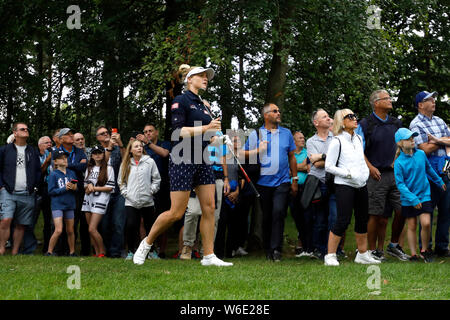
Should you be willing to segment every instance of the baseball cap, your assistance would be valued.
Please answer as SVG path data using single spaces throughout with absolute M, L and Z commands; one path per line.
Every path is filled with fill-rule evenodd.
M 67 156 L 65 152 L 63 150 L 57 149 L 52 151 L 52 160 L 55 160 L 63 156 Z
M 71 129 L 69 128 L 64 128 L 60 130 L 57 136 L 59 137 L 57 138 L 61 138 L 64 135 L 68 134 L 69 132 L 73 132 L 71 133 L 75 132 Z
M 208 68 L 199 67 L 192 69 L 186 76 L 184 82 L 187 83 L 187 79 L 193 75 L 201 73 L 206 72 L 208 80 L 209 81 L 213 79 L 215 73 L 213 69 L 212 68 Z
M 418 134 L 417 132 L 413 132 L 410 130 L 406 128 L 401 128 L 397 130 L 395 134 L 395 142 L 397 143 L 402 140 L 406 140 L 410 138 L 411 136 L 415 137 L 419 135 Z
M 91 150 L 91 154 L 94 153 L 104 153 L 105 151 L 105 150 L 101 145 L 98 145 L 94 146 Z
M 427 91 L 422 91 L 417 94 L 415 98 L 415 104 L 416 108 L 418 107 L 418 103 L 422 102 L 422 101 L 431 97 L 435 97 L 439 94 L 437 92 L 433 92 L 431 93 Z

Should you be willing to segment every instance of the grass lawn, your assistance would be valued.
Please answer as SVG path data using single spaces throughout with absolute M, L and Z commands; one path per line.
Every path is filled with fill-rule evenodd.
M 0 300 L 20 299 L 41 300 L 53 299 L 86 300 L 122 299 L 169 300 L 253 300 L 356 299 L 360 300 L 401 299 L 427 299 L 450 300 L 450 259 L 437 259 L 432 264 L 403 262 L 390 257 L 380 267 L 380 288 L 368 288 L 367 283 L 373 273 L 367 273 L 369 267 L 353 263 L 355 246 L 353 232 L 347 232 L 346 251 L 349 258 L 343 261 L 338 268 L 324 267 L 323 262 L 306 258 L 295 258 L 293 254 L 296 231 L 290 215 L 287 217 L 285 234 L 286 243 L 282 262 L 267 262 L 262 253 L 251 253 L 249 257 L 230 259 L 234 264 L 233 268 L 202 267 L 198 260 L 182 261 L 173 259 L 157 260 L 147 260 L 143 266 L 135 266 L 132 262 L 121 259 L 102 259 L 90 257 L 71 258 L 67 257 L 19 256 L 12 257 L 8 254 L 0 258 Z M 68 290 L 67 283 L 73 273 L 67 273 L 67 268 L 72 265 L 78 266 L 80 271 L 80 289 Z M 37 230 L 41 230 L 39 224 Z

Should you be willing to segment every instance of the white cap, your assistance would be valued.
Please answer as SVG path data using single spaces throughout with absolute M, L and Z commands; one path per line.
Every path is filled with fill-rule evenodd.
M 187 79 L 193 75 L 201 73 L 206 72 L 206 73 L 208 80 L 209 81 L 213 79 L 214 75 L 214 71 L 212 68 L 208 68 L 199 67 L 192 69 L 186 76 L 184 82 L 187 83 Z

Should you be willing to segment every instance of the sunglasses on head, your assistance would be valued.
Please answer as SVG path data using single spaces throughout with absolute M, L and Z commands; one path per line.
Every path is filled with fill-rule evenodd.
M 358 119 L 356 115 L 354 114 L 346 114 L 348 115 L 344 116 L 344 119 L 355 120 L 357 120 Z

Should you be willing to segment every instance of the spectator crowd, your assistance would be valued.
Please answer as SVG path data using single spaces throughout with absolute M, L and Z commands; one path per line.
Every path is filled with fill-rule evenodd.
M 447 122 L 434 115 L 437 92 L 422 91 L 415 96 L 417 115 L 408 127 L 390 114 L 393 108 L 391 97 L 386 90 L 377 90 L 368 98 L 373 113 L 361 120 L 349 109 L 337 110 L 332 119 L 324 108 L 314 111 L 311 118 L 316 133 L 307 139 L 301 131 L 292 132 L 281 125 L 281 111 L 275 103 L 268 103 L 261 108 L 264 124 L 245 139 L 236 132 L 230 133 L 230 140 L 223 139 L 221 144 L 209 144 L 206 148 L 214 173 L 215 182 L 214 211 L 214 253 L 220 259 L 247 255 L 259 243 L 268 261 L 282 261 L 286 215 L 289 208 L 298 231 L 294 256 L 323 260 L 325 265 L 338 266 L 340 261 L 349 257 L 344 250 L 347 229 L 354 215 L 356 263 L 379 264 L 386 260 L 386 253 L 403 261 L 419 261 L 432 262 L 435 256 L 449 257 L 450 198 L 450 131 Z M 169 174 L 174 143 L 160 140 L 158 128 L 151 123 L 134 132 L 127 144 L 116 129 L 103 126 L 96 128 L 96 145 L 87 148 L 84 135 L 70 128 L 61 128 L 39 139 L 37 147 L 27 144 L 29 129 L 26 123 L 17 122 L 6 144 L 0 148 L 0 254 L 37 254 L 39 242 L 36 235 L 42 240 L 42 254 L 49 256 L 89 256 L 132 259 L 140 244 L 152 228 L 159 215 L 171 208 L 171 180 Z M 197 194 L 192 189 L 183 218 L 175 222 L 177 251 L 172 257 L 183 260 L 202 258 L 201 233 L 202 207 Z M 146 259 L 167 259 L 168 229 L 158 235 Z M 392 219 L 390 239 L 385 239 L 389 219 Z M 36 225 L 42 213 L 43 228 L 38 230 Z M 409 255 L 403 250 L 405 237 L 409 248 Z M 247 179 L 247 174 L 256 186 L 256 191 Z M 432 234 L 433 219 L 437 230 Z

